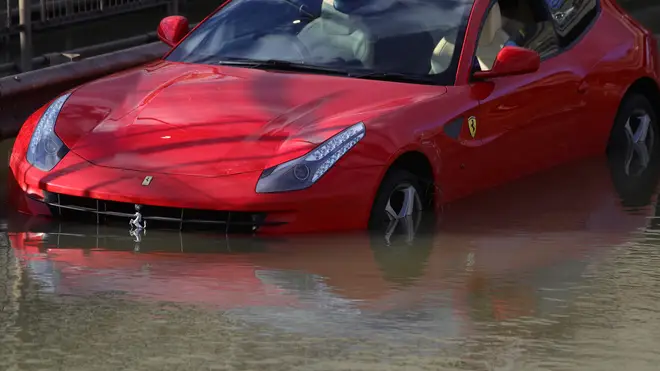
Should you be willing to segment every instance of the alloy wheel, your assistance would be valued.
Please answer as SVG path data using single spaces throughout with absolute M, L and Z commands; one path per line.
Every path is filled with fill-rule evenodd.
M 639 109 L 633 112 L 627 120 L 624 129 L 626 137 L 625 173 L 629 176 L 639 176 L 648 168 L 654 148 L 655 142 L 655 135 L 653 123 L 650 115 L 644 110 Z
M 399 229 L 405 237 L 406 242 L 410 243 L 414 238 L 421 221 L 422 203 L 416 188 L 410 184 L 401 184 L 395 188 L 390 195 L 384 211 L 385 216 L 384 220 L 387 225 L 385 232 L 385 238 L 388 244 L 391 242 L 391 236 Z

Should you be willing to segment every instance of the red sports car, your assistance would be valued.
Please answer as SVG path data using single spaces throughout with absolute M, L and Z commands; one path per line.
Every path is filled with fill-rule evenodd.
M 23 196 L 16 198 L 20 211 L 40 215 L 89 215 L 97 224 L 117 218 L 137 230 L 162 222 L 181 229 L 200 224 L 229 231 L 304 232 L 390 227 L 424 209 L 437 210 L 442 204 L 570 160 L 616 150 L 626 156 L 626 171 L 634 172 L 633 163 L 648 166 L 659 133 L 655 108 L 660 100 L 657 44 L 652 35 L 611 0 L 234 0 L 226 2 L 191 31 L 183 16 L 165 17 L 158 29 L 159 37 L 173 48 L 161 60 L 88 83 L 58 97 L 28 118 L 18 137 L 9 163 Z

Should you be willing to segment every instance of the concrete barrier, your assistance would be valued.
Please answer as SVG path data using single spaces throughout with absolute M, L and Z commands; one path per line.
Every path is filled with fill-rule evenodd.
M 166 53 L 169 47 L 161 42 L 155 42 L 148 44 L 134 47 L 77 61 L 57 65 L 12 76 L 5 77 L 0 79 L 0 99 L 29 92 L 51 86 L 64 84 L 71 81 L 96 77 L 125 69 L 149 62 L 159 58 Z
M 8 167 L 10 154 L 15 140 L 14 137 L 10 139 L 0 140 L 0 166 L 3 168 Z M 0 171 L 0 183 L 4 179 L 4 175 L 3 171 Z M 0 184 L 0 190 L 2 188 L 3 184 Z
M 1 240 L 2 231 L 7 229 L 6 220 L 9 214 L 7 193 L 8 189 L 10 172 L 9 171 L 9 157 L 15 140 L 11 139 L 4 141 L 0 140 L 0 239 Z M 0 248 L 2 245 L 0 241 Z
M 83 59 L 79 61 L 65 63 L 8 77 L 0 78 L 0 139 L 15 136 L 22 124 L 32 112 L 63 91 L 94 79 L 153 61 L 161 57 L 168 51 L 169 47 L 160 41 Z
M 33 70 L 36 70 L 47 67 L 57 65 L 74 60 L 78 60 L 122 50 L 151 43 L 158 41 L 157 33 L 155 31 L 149 33 L 138 35 L 124 39 L 116 40 L 69 50 L 63 52 L 49 53 L 33 58 L 32 61 Z M 0 78 L 20 73 L 20 66 L 13 62 L 0 64 Z

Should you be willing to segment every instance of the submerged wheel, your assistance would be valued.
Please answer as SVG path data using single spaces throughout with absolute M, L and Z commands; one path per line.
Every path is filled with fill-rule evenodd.
M 627 206 L 633 206 L 645 203 L 657 181 L 658 171 L 658 162 L 660 150 L 660 133 L 655 109 L 648 99 L 640 94 L 633 94 L 626 97 L 622 102 L 613 125 L 608 146 L 608 160 L 612 177 L 615 187 Z
M 654 108 L 646 97 L 640 94 L 634 94 L 624 98 L 612 128 L 608 150 L 610 156 L 614 156 L 622 161 L 623 171 L 627 176 L 639 176 L 646 172 L 655 158 L 656 148 L 658 141 L 658 127 L 657 118 Z
M 399 230 L 412 238 L 416 232 L 421 221 L 423 206 L 422 197 L 423 193 L 421 188 L 419 179 L 413 174 L 404 170 L 394 168 L 388 172 L 380 186 L 373 205 L 369 222 L 369 229 L 380 231 L 384 231 L 387 240 L 395 231 Z

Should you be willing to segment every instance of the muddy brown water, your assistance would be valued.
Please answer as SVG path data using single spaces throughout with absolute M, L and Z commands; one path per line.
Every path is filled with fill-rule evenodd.
M 388 243 L 382 235 L 287 236 L 276 238 L 244 238 L 151 230 L 138 241 L 124 229 L 11 218 L 9 232 L 0 236 L 0 287 L 0 370 L 568 370 L 656 370 L 660 362 L 660 243 L 657 218 L 657 164 L 642 177 L 626 177 L 619 162 L 598 157 L 563 166 L 448 206 L 435 226 L 421 228 L 412 240 L 396 233 Z M 3 155 L 10 143 L 0 145 Z

